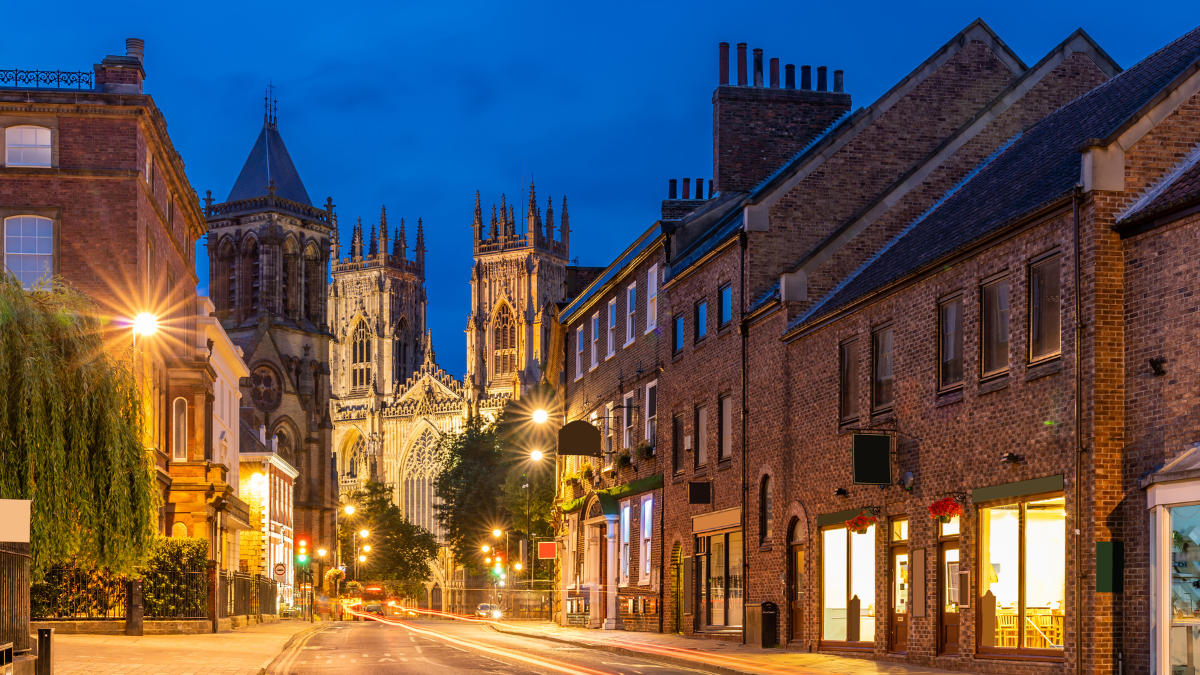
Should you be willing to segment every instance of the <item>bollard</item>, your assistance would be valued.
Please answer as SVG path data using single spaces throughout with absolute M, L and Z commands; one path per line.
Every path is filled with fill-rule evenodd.
M 36 675 L 53 675 L 53 639 L 55 628 L 38 628 L 37 641 L 37 659 L 35 663 L 35 671 Z
M 143 629 L 144 610 L 142 599 L 142 592 L 143 582 L 139 579 L 126 581 L 126 618 L 125 635 L 130 636 L 143 636 Z

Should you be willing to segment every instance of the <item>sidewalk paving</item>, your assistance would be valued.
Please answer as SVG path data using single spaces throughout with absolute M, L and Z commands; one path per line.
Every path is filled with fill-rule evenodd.
M 942 675 L 955 672 L 907 664 L 779 649 L 765 649 L 736 642 L 645 632 L 609 631 L 562 627 L 550 622 L 509 622 L 490 624 L 496 631 L 563 642 L 581 647 L 652 659 L 711 672 L 731 675 L 745 673 L 804 673 L 842 675 Z
M 217 634 L 159 635 L 136 637 L 109 635 L 54 635 L 54 673 L 60 675 L 260 675 L 295 635 L 330 624 L 293 620 L 284 620 L 277 623 L 260 624 Z

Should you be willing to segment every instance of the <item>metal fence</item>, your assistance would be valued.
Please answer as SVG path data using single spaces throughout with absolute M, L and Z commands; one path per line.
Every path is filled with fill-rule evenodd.
M 31 614 L 34 619 L 57 620 L 124 619 L 126 609 L 126 580 L 103 572 L 56 568 L 48 571 L 42 581 L 31 586 Z M 26 580 L 26 589 L 30 587 Z
M 145 618 L 203 619 L 208 617 L 208 601 L 209 585 L 207 571 L 148 571 L 143 578 L 143 601 Z
M 277 582 L 261 575 L 230 571 L 218 573 L 220 592 L 218 605 L 221 617 L 276 613 Z
M 0 621 L 0 643 L 12 642 L 14 652 L 23 652 L 31 648 L 31 643 L 28 617 L 30 602 L 30 574 L 29 545 L 22 543 L 0 543 L 0 615 L 4 620 Z
M 56 71 L 5 69 L 0 69 L 0 86 L 5 85 L 22 88 L 36 88 L 40 89 L 49 88 L 60 89 L 64 88 L 83 89 L 93 89 L 94 73 L 85 71 Z

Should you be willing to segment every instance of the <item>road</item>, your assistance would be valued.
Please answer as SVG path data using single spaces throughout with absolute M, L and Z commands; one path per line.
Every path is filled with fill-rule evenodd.
M 481 624 L 434 620 L 410 620 L 398 625 L 373 621 L 336 623 L 295 643 L 267 671 L 272 675 L 407 675 L 428 674 L 432 675 L 533 673 L 551 675 L 692 675 L 700 671 L 548 641 L 499 633 Z

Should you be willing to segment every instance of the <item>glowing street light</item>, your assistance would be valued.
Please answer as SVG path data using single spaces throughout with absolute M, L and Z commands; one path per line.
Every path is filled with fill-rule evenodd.
M 323 549 L 318 549 L 317 553 L 319 557 L 323 558 L 327 553 L 327 550 L 322 548 Z
M 534 411 L 532 415 L 533 421 L 538 424 L 542 424 L 546 422 L 548 418 L 548 413 L 543 409 L 538 408 Z
M 485 559 L 485 563 L 489 563 L 489 565 L 491 561 L 491 557 L 486 557 Z
M 370 545 L 364 545 L 363 547 L 363 551 L 365 552 L 369 552 L 372 550 L 371 549 Z
M 533 450 L 530 456 L 532 460 L 536 461 L 540 461 L 543 457 L 543 453 L 539 450 Z
M 486 553 L 490 550 L 489 546 L 485 544 L 486 545 L 481 546 L 482 552 Z
M 360 555 L 358 559 L 360 563 L 361 562 L 366 562 L 366 556 L 364 555 Z
M 354 514 L 356 510 L 354 506 L 352 505 L 348 505 L 346 506 L 345 506 L 344 510 L 347 515 L 352 515 Z
M 500 537 L 502 533 L 502 531 L 498 529 L 495 529 L 492 531 L 493 537 Z
M 134 318 L 133 325 L 133 332 L 139 335 L 146 336 L 154 334 L 158 329 L 158 322 L 157 317 L 152 314 L 143 312 L 139 314 Z
M 515 563 L 514 567 L 516 571 L 521 571 L 522 569 L 522 564 L 518 562 L 519 563 Z
M 359 536 L 365 538 L 369 536 L 369 531 L 365 529 L 361 530 L 360 529 Z

